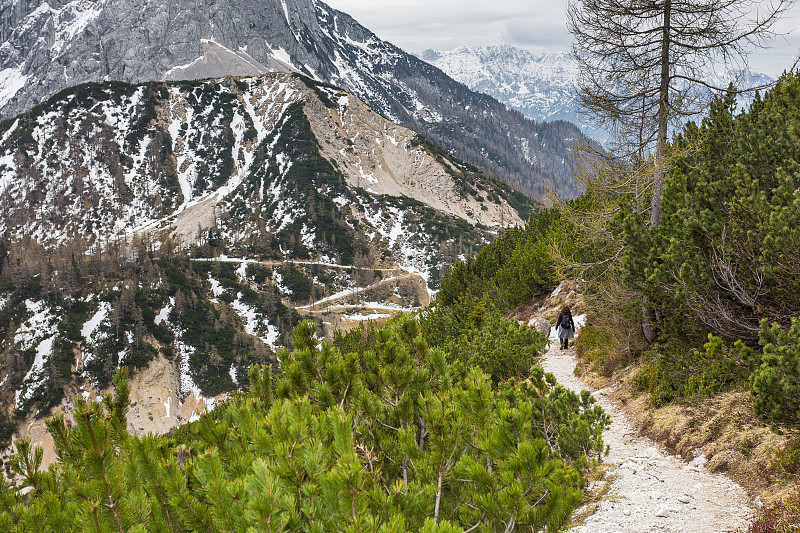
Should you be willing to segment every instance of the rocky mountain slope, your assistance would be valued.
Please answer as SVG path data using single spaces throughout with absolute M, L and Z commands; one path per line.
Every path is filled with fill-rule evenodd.
M 562 120 L 577 124 L 586 135 L 603 142 L 609 135 L 580 113 L 580 105 L 576 92 L 578 73 L 570 52 L 551 52 L 538 54 L 506 44 L 491 46 L 465 46 L 449 51 L 426 50 L 419 57 L 437 67 L 471 89 L 491 96 L 538 122 Z M 772 82 L 771 78 L 763 74 L 747 72 L 730 72 L 712 76 L 710 84 L 720 87 L 726 87 L 732 81 L 739 87 L 760 87 Z M 753 95 L 743 95 L 741 105 L 749 105 Z
M 70 89 L 14 119 L 0 124 L 0 206 L 5 214 L 0 230 L 50 247 L 80 241 L 90 245 L 166 227 L 181 243 L 194 242 L 199 232 L 217 227 L 216 209 L 231 214 L 222 230 L 227 245 L 235 250 L 248 246 L 254 220 L 267 220 L 271 231 L 283 244 L 282 255 L 307 256 L 311 249 L 350 264 L 354 253 L 327 244 L 324 232 L 316 234 L 307 217 L 317 201 L 346 218 L 348 204 L 360 217 L 380 217 L 356 194 L 404 196 L 472 224 L 503 225 L 520 222 L 520 215 L 495 193 L 487 201 L 487 187 L 498 183 L 464 164 L 453 162 L 446 154 L 405 128 L 394 125 L 345 92 L 290 74 L 270 74 L 262 77 L 134 86 L 120 83 L 90 84 Z M 501 186 L 501 193 L 520 207 L 528 200 Z M 313 151 L 318 159 L 299 169 L 299 160 Z M 348 232 L 346 223 L 336 222 L 335 231 Z M 289 244 L 289 233 L 297 233 L 297 243 Z M 287 178 L 301 173 L 309 182 Z
M 305 315 L 319 320 L 325 333 L 427 304 L 442 268 L 492 238 L 503 226 L 521 223 L 532 206 L 530 200 L 403 127 L 393 124 L 348 93 L 298 74 L 276 73 L 253 77 L 132 85 L 116 82 L 83 84 L 62 92 L 24 114 L 0 124 L 0 296 L 0 439 L 21 426 L 35 440 L 46 433 L 39 419 L 54 410 L 67 410 L 74 394 L 92 398 L 107 387 L 117 365 L 136 368 L 131 430 L 162 431 L 192 417 L 195 409 L 248 384 L 247 368 L 254 362 L 274 360 L 278 347 L 291 345 L 291 328 Z
M 333 9 L 318 0 L 223 1 L 204 4 L 137 0 L 76 0 L 61 2 L 5 0 L 0 8 L 0 113 L 7 118 L 76 83 L 119 79 L 126 82 L 213 77 L 224 74 L 247 75 L 274 69 L 300 71 L 314 78 L 343 87 L 383 115 L 424 135 L 467 161 L 489 171 L 528 194 L 541 195 L 546 186 L 556 181 L 563 194 L 575 193 L 569 165 L 569 148 L 582 135 L 573 125 L 559 122 L 538 125 L 486 95 L 472 92 L 437 69 L 377 37 L 346 14 Z

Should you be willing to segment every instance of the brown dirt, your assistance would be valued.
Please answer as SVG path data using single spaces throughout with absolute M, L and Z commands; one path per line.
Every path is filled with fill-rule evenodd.
M 180 392 L 180 371 L 177 364 L 160 355 L 152 361 L 148 367 L 133 374 L 130 378 L 130 406 L 127 416 L 129 433 L 136 435 L 165 433 L 189 420 L 192 416 L 205 410 L 208 404 L 192 394 L 182 398 Z M 28 438 L 35 445 L 43 448 L 44 454 L 42 468 L 45 469 L 56 460 L 52 437 L 47 430 L 44 419 L 38 419 L 31 413 L 14 435 L 13 440 Z M 84 391 L 73 388 L 65 392 L 65 399 L 53 411 L 52 416 L 63 414 L 67 420 L 72 420 L 71 412 L 74 406 L 74 398 Z M 101 392 L 88 385 L 85 389 L 88 401 L 95 401 L 103 394 L 113 392 L 112 387 Z M 13 446 L 9 446 L 0 456 L 4 461 L 13 451 Z M 226 400 L 230 395 L 226 393 L 214 398 L 215 403 Z

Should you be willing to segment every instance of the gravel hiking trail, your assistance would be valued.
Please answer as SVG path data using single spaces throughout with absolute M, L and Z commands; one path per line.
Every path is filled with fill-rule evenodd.
M 738 485 L 723 475 L 710 473 L 703 466 L 705 459 L 702 455 L 687 463 L 680 457 L 671 455 L 650 439 L 639 436 L 621 407 L 613 398 L 612 387 L 592 392 L 598 404 L 608 413 L 612 420 L 611 426 L 604 432 L 604 442 L 610 446 L 610 451 L 603 461 L 609 468 L 604 480 L 595 483 L 610 483 L 599 503 L 599 508 L 580 525 L 568 530 L 573 533 L 618 533 L 659 531 L 697 533 L 733 532 L 740 528 L 746 528 L 753 512 L 745 491 Z M 559 383 L 574 391 L 592 390 L 574 376 L 575 361 L 573 347 L 562 352 L 551 340 L 551 347 L 544 355 L 541 362 L 544 370 L 555 375 Z

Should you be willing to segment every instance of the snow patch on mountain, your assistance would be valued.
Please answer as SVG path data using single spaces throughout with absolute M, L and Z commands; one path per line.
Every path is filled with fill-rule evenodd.
M 91 341 L 94 338 L 95 334 L 98 330 L 99 325 L 110 315 L 111 309 L 111 304 L 107 302 L 101 302 L 98 307 L 98 308 L 91 318 L 84 323 L 81 329 L 81 334 L 87 341 Z
M 15 393 L 15 407 L 20 408 L 38 391 L 46 379 L 45 365 L 52 355 L 53 344 L 57 333 L 58 313 L 52 309 L 43 301 L 28 300 L 24 301 L 29 316 L 16 331 L 14 337 L 14 342 L 21 351 L 35 349 L 35 357 L 31 367 L 23 379 L 21 387 Z
M 0 71 L 0 108 L 8 102 L 15 96 L 20 89 L 24 87 L 30 76 L 22 74 L 23 67 L 21 65 L 14 68 L 7 68 Z
M 266 318 L 254 307 L 248 304 L 243 301 L 243 295 L 240 291 L 231 305 L 237 313 L 245 322 L 245 331 L 249 334 L 258 338 L 267 345 L 274 351 L 279 347 L 279 343 L 280 333 L 276 326 L 270 324 Z

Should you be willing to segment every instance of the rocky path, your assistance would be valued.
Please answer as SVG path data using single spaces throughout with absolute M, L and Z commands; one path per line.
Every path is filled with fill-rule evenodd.
M 611 451 L 604 461 L 611 467 L 605 479 L 610 485 L 599 505 L 599 509 L 585 520 L 584 524 L 570 529 L 574 533 L 603 533 L 659 531 L 696 533 L 705 532 L 710 533 L 731 532 L 747 525 L 752 512 L 745 491 L 734 482 L 722 475 L 709 473 L 703 466 L 705 459 L 701 456 L 689 463 L 660 449 L 652 440 L 638 436 L 620 405 L 612 399 L 612 389 L 603 389 L 593 393 L 598 403 L 612 417 L 612 424 L 603 436 Z M 589 388 L 573 375 L 575 364 L 572 349 L 560 352 L 557 341 L 543 357 L 542 365 L 546 371 L 555 375 L 561 384 L 575 391 Z

